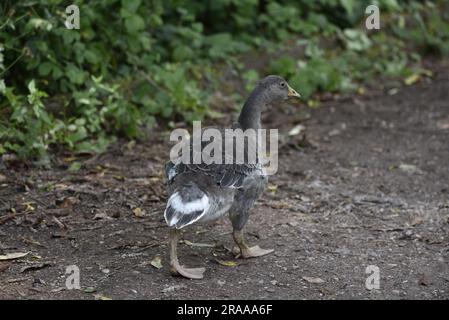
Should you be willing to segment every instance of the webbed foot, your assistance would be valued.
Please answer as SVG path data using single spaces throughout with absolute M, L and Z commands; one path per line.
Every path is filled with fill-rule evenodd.
M 243 232 L 240 230 L 234 230 L 233 235 L 233 237 L 235 241 L 238 246 L 233 249 L 233 252 L 237 254 L 237 257 L 241 257 L 247 259 L 247 258 L 251 258 L 260 257 L 271 253 L 274 252 L 274 249 L 263 249 L 258 246 L 248 247 L 245 241 L 243 236 Z
M 206 269 L 202 267 L 200 268 L 187 268 L 178 264 L 179 265 L 172 265 L 171 270 L 172 275 L 178 275 L 191 279 L 203 279 L 204 275 L 204 273 Z
M 171 266 L 170 271 L 172 275 L 179 275 L 191 279 L 202 279 L 204 276 L 205 268 L 187 268 L 180 265 L 178 260 L 177 253 L 177 247 L 179 236 L 179 230 L 171 229 L 169 237 L 170 255 L 170 264 Z
M 251 247 L 249 248 L 245 248 L 241 249 L 241 256 L 246 259 L 249 258 L 253 258 L 257 257 L 264 256 L 273 252 L 274 252 L 274 249 L 263 249 L 256 245 L 256 246 Z

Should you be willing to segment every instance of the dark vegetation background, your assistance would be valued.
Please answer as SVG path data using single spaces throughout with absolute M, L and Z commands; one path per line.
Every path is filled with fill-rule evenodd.
M 133 139 L 143 137 L 154 125 L 173 126 L 175 122 L 221 116 L 220 111 L 209 108 L 208 97 L 216 90 L 227 91 L 223 73 L 230 68 L 246 83 L 240 89 L 227 92 L 237 109 L 242 104 L 242 98 L 258 79 L 268 73 L 277 73 L 287 78 L 293 87 L 299 90 L 310 107 L 317 107 L 321 93 L 354 91 L 362 95 L 369 80 L 381 75 L 410 85 L 431 74 L 421 66 L 422 54 L 448 55 L 449 51 L 448 1 L 412 1 L 390 0 L 367 1 L 345 0 L 285 0 L 281 1 L 247 0 L 170 1 L 112 0 L 97 1 L 27 0 L 19 1 L 5 0 L 0 3 L 0 155 L 8 154 L 43 165 L 51 163 L 50 155 L 62 150 L 78 153 L 101 153 L 118 135 Z M 381 31 L 368 32 L 364 26 L 366 6 L 372 3 L 379 5 L 381 12 Z M 79 5 L 81 30 L 69 30 L 64 27 L 66 5 Z M 251 51 L 258 52 L 251 63 L 241 63 L 240 55 Z M 272 57 L 262 66 L 256 64 L 261 52 Z M 72 169 L 80 167 L 74 162 Z

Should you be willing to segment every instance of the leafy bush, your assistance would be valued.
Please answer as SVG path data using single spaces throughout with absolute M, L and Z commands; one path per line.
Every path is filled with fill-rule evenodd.
M 0 153 L 13 152 L 22 157 L 48 161 L 50 150 L 67 149 L 77 152 L 101 152 L 115 136 L 139 137 L 144 128 L 152 125 L 155 121 L 192 120 L 214 115 L 207 107 L 207 96 L 215 87 L 221 71 L 216 66 L 236 63 L 236 55 L 257 48 L 280 51 L 284 44 L 297 40 L 306 45 L 305 55 L 299 59 L 283 56 L 273 62 L 266 71 L 276 72 L 290 79 L 306 98 L 318 91 L 352 90 L 366 68 L 373 69 L 372 73 L 400 76 L 410 76 L 407 66 L 410 59 L 404 44 L 411 42 L 444 54 L 448 52 L 448 35 L 447 13 L 431 15 L 439 10 L 440 2 L 422 4 L 417 1 L 377 0 L 381 9 L 389 15 L 394 37 L 382 33 L 369 35 L 357 28 L 364 16 L 364 8 L 372 1 L 338 0 L 283 0 L 278 2 L 259 0 L 211 0 L 199 2 L 184 0 L 105 0 L 101 1 L 29 0 L 17 1 L 3 0 L 0 8 Z M 69 30 L 64 26 L 66 6 L 73 3 L 80 7 L 81 30 Z M 248 91 L 258 77 L 257 71 L 243 71 L 242 76 L 247 82 Z M 322 37 L 329 39 L 338 39 L 340 46 L 329 50 L 319 45 Z

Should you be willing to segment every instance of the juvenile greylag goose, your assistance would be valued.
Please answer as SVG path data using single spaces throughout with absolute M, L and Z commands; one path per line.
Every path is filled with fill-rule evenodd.
M 263 249 L 258 246 L 249 247 L 244 240 L 243 230 L 249 218 L 249 211 L 266 187 L 267 183 L 267 177 L 262 162 L 248 163 L 246 155 L 243 163 L 202 163 L 195 164 L 169 161 L 166 166 L 166 174 L 169 197 L 164 215 L 166 222 L 170 229 L 169 238 L 171 273 L 193 279 L 202 279 L 206 268 L 187 268 L 179 264 L 177 254 L 177 246 L 180 234 L 180 230 L 187 226 L 214 220 L 228 213 L 233 227 L 233 238 L 239 249 L 241 258 L 249 258 L 263 256 L 274 251 L 270 249 Z M 261 128 L 261 112 L 268 106 L 283 101 L 290 97 L 301 97 L 298 93 L 290 87 L 284 79 L 278 76 L 270 75 L 260 81 L 252 92 L 242 108 L 238 121 L 232 128 L 244 131 L 248 129 L 257 130 Z M 236 159 L 234 151 L 230 158 Z M 224 133 L 224 129 L 221 129 L 220 133 Z M 223 154 L 227 151 L 223 147 Z M 202 143 L 202 148 L 206 146 Z

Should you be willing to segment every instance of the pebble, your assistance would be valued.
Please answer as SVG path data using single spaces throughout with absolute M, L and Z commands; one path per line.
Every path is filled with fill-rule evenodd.
M 332 130 L 327 134 L 331 137 L 336 136 L 341 134 L 341 131 L 338 129 L 334 129 Z
M 161 290 L 164 293 L 172 292 L 176 290 L 183 289 L 181 288 L 186 288 L 186 286 L 184 285 L 175 285 L 173 286 L 167 287 Z
M 289 221 L 288 224 L 289 225 L 293 227 L 299 226 L 297 225 L 300 224 L 296 221 Z

